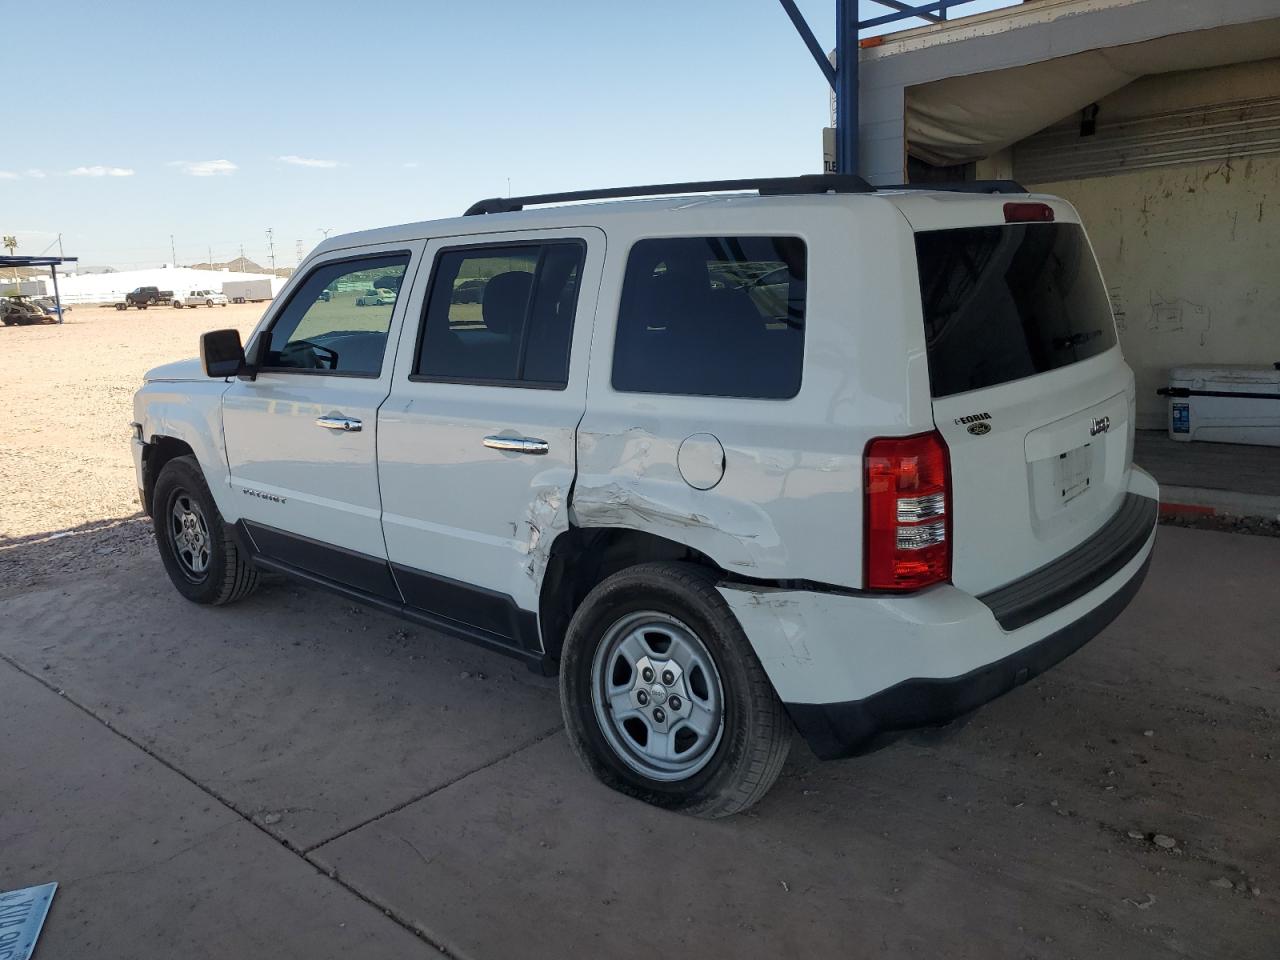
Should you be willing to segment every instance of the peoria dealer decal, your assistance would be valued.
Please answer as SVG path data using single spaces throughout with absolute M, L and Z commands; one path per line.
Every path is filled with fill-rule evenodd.
M 984 435 L 990 432 L 991 426 L 989 422 L 992 418 L 989 412 L 982 412 L 954 419 L 955 425 L 965 425 L 969 433 L 976 436 Z

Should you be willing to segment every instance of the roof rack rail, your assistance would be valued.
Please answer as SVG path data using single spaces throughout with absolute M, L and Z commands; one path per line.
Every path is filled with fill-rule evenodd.
M 1022 184 L 1010 179 L 984 180 L 931 182 L 923 182 L 877 186 L 877 190 L 911 190 L 1002 194 L 1024 194 L 1029 192 Z
M 465 216 L 521 211 L 525 206 L 597 200 L 735 191 L 757 191 L 761 196 L 836 193 L 872 193 L 876 189 L 859 176 L 844 174 L 822 174 L 780 178 L 704 181 L 598 189 L 517 197 L 491 198 L 478 201 L 466 210 Z

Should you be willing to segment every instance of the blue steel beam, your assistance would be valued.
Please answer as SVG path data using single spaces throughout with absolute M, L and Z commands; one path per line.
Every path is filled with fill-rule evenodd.
M 931 22 L 943 22 L 945 18 L 941 15 L 929 13 L 915 13 L 910 4 L 899 2 L 896 0 L 871 0 L 879 5 L 904 13 L 909 17 L 918 16 Z
M 944 16 L 948 8 L 961 5 L 972 0 L 933 0 L 917 6 L 894 5 L 895 12 L 858 22 L 857 29 L 865 29 L 913 18 L 918 18 L 938 20 L 930 14 L 939 13 Z
M 836 70 L 793 0 L 780 0 L 781 4 L 812 56 L 833 90 L 837 87 L 837 79 Z
M 859 49 L 857 0 L 837 0 L 836 15 L 836 168 L 839 173 L 855 175 L 858 171 L 858 112 L 859 104 L 858 65 Z

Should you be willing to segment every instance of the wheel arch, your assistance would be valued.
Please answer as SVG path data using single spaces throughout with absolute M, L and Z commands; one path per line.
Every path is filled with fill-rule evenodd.
M 155 436 L 144 446 L 142 459 L 143 469 L 143 510 L 149 516 L 153 516 L 154 494 L 156 482 L 165 465 L 177 457 L 188 455 L 195 457 L 195 450 L 184 440 L 169 436 Z
M 623 527 L 572 527 L 556 536 L 549 553 L 539 593 L 539 625 L 544 651 L 549 659 L 559 660 L 566 631 L 574 613 L 593 588 L 608 577 L 632 566 L 652 561 L 681 561 L 696 564 L 724 576 L 725 570 L 707 555 L 689 545 L 654 534 Z

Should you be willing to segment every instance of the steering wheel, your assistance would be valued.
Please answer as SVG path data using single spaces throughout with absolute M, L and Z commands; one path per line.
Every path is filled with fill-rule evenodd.
M 297 340 L 288 342 L 280 352 L 280 361 L 282 366 L 310 369 L 320 369 L 337 370 L 339 355 L 337 351 L 308 340 Z

